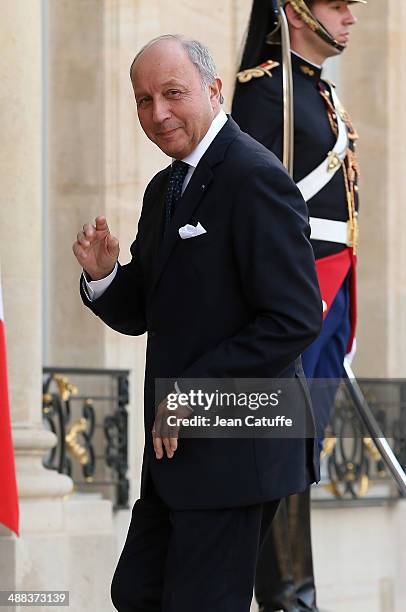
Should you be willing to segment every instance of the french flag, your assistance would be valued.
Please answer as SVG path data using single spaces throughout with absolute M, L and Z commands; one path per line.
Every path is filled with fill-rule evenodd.
M 0 281 L 0 522 L 18 535 L 19 533 L 19 510 L 15 466 L 11 430 L 7 377 L 6 346 L 5 339 L 4 316 L 1 285 Z

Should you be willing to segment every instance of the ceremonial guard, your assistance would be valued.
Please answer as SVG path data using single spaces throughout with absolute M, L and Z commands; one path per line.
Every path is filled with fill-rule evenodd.
M 240 127 L 277 155 L 288 168 L 308 205 L 311 229 L 311 238 L 323 302 L 324 320 L 321 336 L 303 353 L 303 367 L 309 379 L 339 379 L 345 376 L 342 362 L 353 346 L 356 316 L 355 277 L 358 231 L 358 166 L 355 153 L 358 136 L 349 116 L 339 101 L 334 84 L 322 78 L 322 64 L 328 57 L 340 54 L 347 46 L 350 27 L 357 23 L 350 6 L 364 0 L 254 0 L 233 101 L 232 115 Z M 312 557 L 310 523 L 310 489 L 282 501 L 259 558 L 255 590 L 261 612 L 281 610 L 292 612 L 317 610 Z M 336 390 L 334 385 L 325 386 L 315 383 L 311 385 L 320 446 Z

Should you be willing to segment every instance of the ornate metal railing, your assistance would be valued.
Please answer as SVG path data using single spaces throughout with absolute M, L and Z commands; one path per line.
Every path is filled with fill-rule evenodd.
M 324 442 L 324 449 L 322 453 L 322 488 L 325 494 L 317 492 L 315 497 L 320 500 L 334 499 L 360 499 L 369 500 L 396 499 L 398 495 L 397 488 L 372 440 L 363 426 L 348 393 L 346 385 L 342 384 L 339 388 Z M 406 468 L 406 380 L 358 379 L 359 384 L 378 423 L 380 428 L 387 439 L 401 465 Z
M 128 448 L 127 414 L 129 370 L 113 370 L 70 368 L 44 368 L 43 395 L 43 417 L 46 426 L 57 435 L 57 444 L 44 459 L 44 466 L 72 476 L 77 491 L 94 491 L 112 499 L 115 508 L 128 508 L 129 489 L 127 452 Z M 361 499 L 369 501 L 396 499 L 398 495 L 397 489 L 370 437 L 366 432 L 355 410 L 345 385 L 340 385 L 325 439 L 322 457 L 322 483 L 314 492 L 313 497 L 320 501 L 340 500 L 344 501 Z M 388 440 L 402 466 L 406 468 L 406 380 L 385 380 L 359 379 L 358 381 L 383 433 Z
M 127 477 L 128 463 L 128 416 L 126 407 L 129 401 L 128 384 L 129 370 L 120 370 L 45 367 L 43 371 L 43 418 L 45 426 L 57 435 L 57 444 L 44 459 L 45 467 L 72 476 L 76 491 L 97 492 L 111 499 L 116 509 L 128 508 L 129 482 Z

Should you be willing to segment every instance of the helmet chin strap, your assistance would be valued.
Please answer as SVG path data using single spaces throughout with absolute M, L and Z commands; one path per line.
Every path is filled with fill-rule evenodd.
M 333 47 L 341 53 L 347 47 L 334 39 L 334 38 L 325 27 L 312 13 L 309 8 L 303 0 L 288 0 L 285 4 L 289 3 L 295 11 L 302 19 L 307 26 L 313 31 L 325 42 Z
M 319 20 L 315 19 L 315 20 L 320 27 L 320 30 L 315 30 L 315 32 L 322 40 L 328 44 L 333 47 L 341 53 L 345 50 L 346 46 L 340 43 L 334 38 L 323 24 Z

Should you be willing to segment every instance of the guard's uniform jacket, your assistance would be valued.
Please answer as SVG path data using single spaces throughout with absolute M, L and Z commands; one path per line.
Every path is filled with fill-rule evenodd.
M 321 69 L 292 53 L 293 85 L 294 91 L 294 180 L 299 186 L 307 180 L 307 188 L 311 187 L 309 199 L 304 196 L 307 201 L 312 229 L 312 240 L 325 316 L 327 315 L 336 295 L 350 270 L 351 318 L 351 335 L 348 346 L 348 352 L 351 348 L 355 331 L 356 310 L 355 289 L 355 271 L 357 235 L 358 187 L 358 166 L 355 154 L 357 135 L 349 116 L 339 103 L 333 84 L 321 78 Z M 281 59 L 275 54 L 275 60 L 269 60 L 258 66 L 238 73 L 233 103 L 232 114 L 240 127 L 282 159 L 283 141 L 283 96 Z M 333 151 L 340 139 L 342 144 L 344 136 L 344 148 L 340 158 Z M 308 176 L 319 167 L 319 176 Z M 324 223 L 324 220 L 342 223 Z

